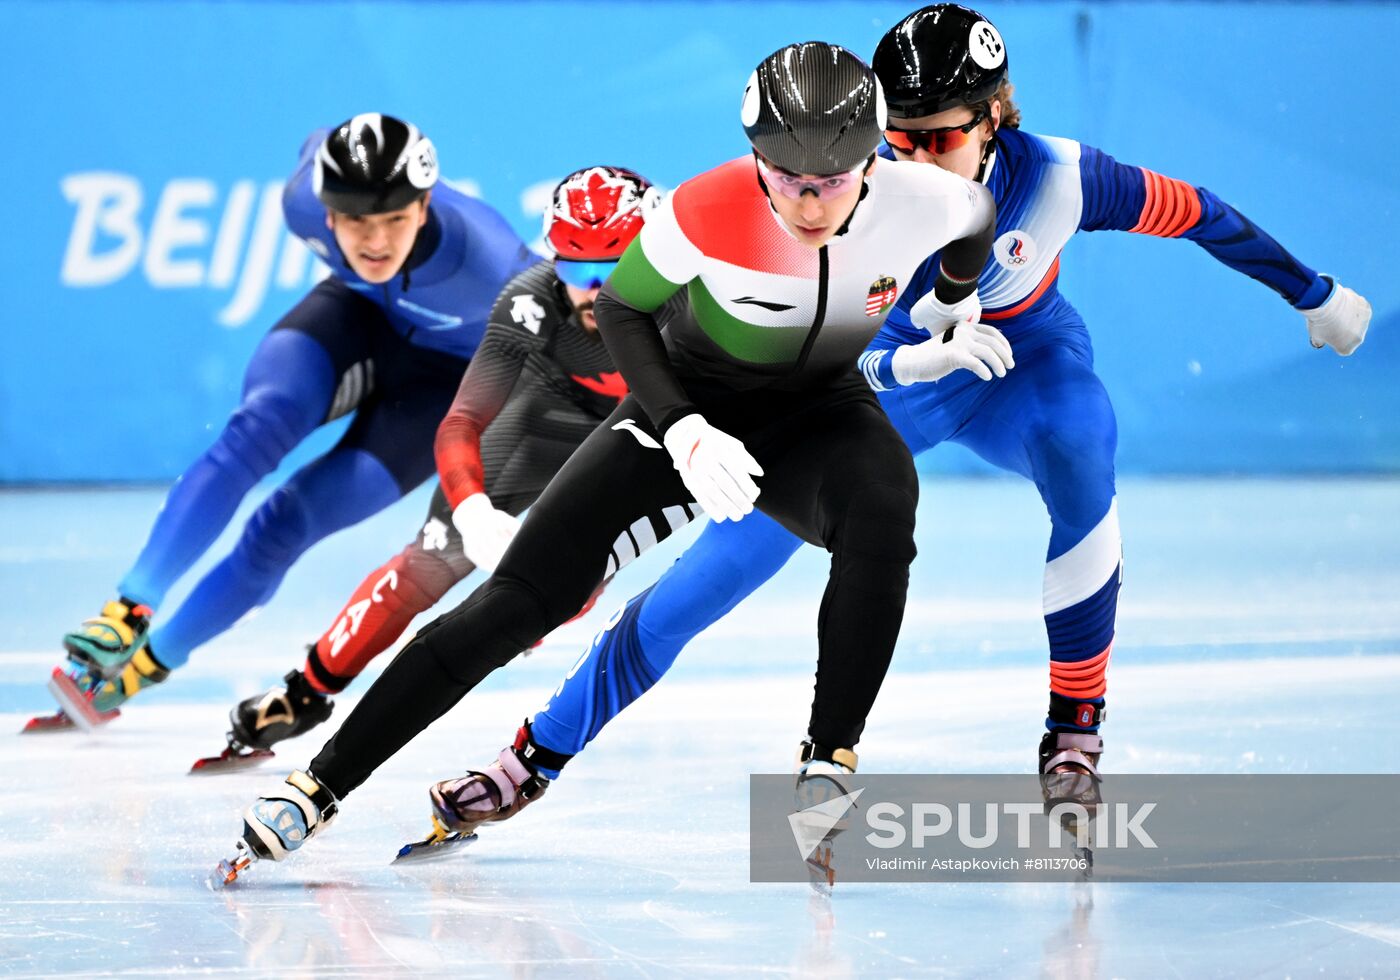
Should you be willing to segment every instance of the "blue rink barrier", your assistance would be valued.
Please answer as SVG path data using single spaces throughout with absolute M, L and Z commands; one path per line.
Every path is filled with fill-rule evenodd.
M 363 110 L 383 110 L 414 120 L 436 141 L 447 178 L 487 198 L 530 239 L 553 181 L 587 162 L 618 162 L 669 186 L 744 151 L 738 96 L 754 63 L 783 43 L 817 36 L 869 56 L 881 35 L 912 3 L 593 2 L 547 3 L 10 0 L 0 4 L 0 88 L 24 106 L 10 121 L 11 210 L 0 353 L 0 481 L 167 480 L 211 442 L 237 400 L 243 366 L 257 340 L 321 274 L 309 252 L 282 229 L 277 195 L 306 133 Z M 1400 137 L 1378 108 L 1400 80 L 1392 50 L 1400 38 L 1400 5 L 1377 3 L 1152 3 L 984 4 L 1006 37 L 1026 129 L 1081 139 L 1125 160 L 1213 189 L 1315 268 L 1333 273 L 1371 299 L 1377 315 L 1367 344 L 1348 361 L 1309 348 L 1302 319 L 1265 288 L 1233 273 L 1190 244 L 1108 233 L 1081 236 L 1064 253 L 1062 290 L 1084 311 L 1119 419 L 1122 472 L 1393 472 L 1400 470 L 1399 295 L 1391 238 L 1400 198 L 1392 167 Z M 942 471 L 976 471 L 982 466 L 958 449 L 929 454 L 924 465 Z

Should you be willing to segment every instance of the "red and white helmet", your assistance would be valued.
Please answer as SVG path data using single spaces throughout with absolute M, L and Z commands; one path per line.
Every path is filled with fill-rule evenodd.
M 660 200 L 660 194 L 645 178 L 628 169 L 608 166 L 593 166 L 570 173 L 555 188 L 550 206 L 544 216 L 543 239 L 557 258 L 575 263 L 615 262 L 640 231 L 647 213 Z

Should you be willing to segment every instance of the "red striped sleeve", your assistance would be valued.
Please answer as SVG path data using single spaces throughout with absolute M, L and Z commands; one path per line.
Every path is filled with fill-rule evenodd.
M 1140 168 L 1145 182 L 1145 200 L 1137 224 L 1129 230 L 1134 233 L 1170 238 L 1179 237 L 1195 225 L 1201 217 L 1201 202 L 1195 189 L 1181 180 L 1165 177 L 1145 168 Z
M 1112 648 L 1111 644 L 1097 655 L 1086 660 L 1075 662 L 1050 661 L 1050 686 L 1052 691 L 1068 698 L 1094 698 L 1103 696 L 1106 689 L 1106 672 Z

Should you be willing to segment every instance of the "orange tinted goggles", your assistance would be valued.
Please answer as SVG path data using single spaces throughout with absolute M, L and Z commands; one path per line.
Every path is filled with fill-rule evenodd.
M 958 126 L 921 130 L 887 128 L 884 132 L 886 143 L 896 151 L 912 155 L 919 148 L 931 154 L 940 155 L 957 149 L 969 142 L 971 133 L 986 117 L 986 111 L 979 109 L 968 123 Z

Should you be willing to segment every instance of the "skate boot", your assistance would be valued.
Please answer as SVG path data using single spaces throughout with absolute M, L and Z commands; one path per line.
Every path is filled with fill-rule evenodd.
M 1097 766 L 1103 750 L 1103 741 L 1096 731 L 1083 730 L 1098 727 L 1106 717 L 1106 705 L 1075 701 L 1052 693 L 1050 701 L 1049 720 L 1057 727 L 1043 736 L 1039 746 L 1037 767 L 1047 810 L 1057 804 L 1065 802 L 1083 804 L 1091 815 L 1102 800 L 1099 788 L 1101 779 Z
M 171 672 L 158 662 L 151 653 L 148 646 L 142 645 L 115 675 L 97 683 L 92 700 L 92 707 L 101 714 L 115 710 L 140 691 L 165 681 Z
M 193 763 L 189 773 L 209 775 L 246 769 L 275 757 L 270 748 L 278 742 L 301 735 L 328 719 L 332 712 L 334 701 L 313 688 L 302 671 L 294 670 L 284 676 L 284 685 L 246 699 L 230 711 L 230 729 L 226 737 L 226 746 L 218 755 L 200 758 Z
M 48 686 L 60 707 L 60 716 L 81 729 L 92 731 L 118 717 L 120 707 L 137 692 L 165 680 L 170 672 L 151 655 L 148 646 L 142 646 L 115 675 L 108 680 L 94 668 L 74 668 L 65 673 L 60 667 L 53 670 Z
M 1045 812 L 1049 817 L 1058 805 L 1077 804 L 1092 822 L 1102 801 L 1100 789 L 1101 778 L 1097 766 L 1103 750 L 1103 740 L 1096 732 L 1050 731 L 1042 737 L 1037 755 Z M 1060 811 L 1057 817 L 1059 825 L 1069 839 L 1067 845 L 1074 856 L 1081 861 L 1080 872 L 1083 879 L 1092 879 L 1094 864 L 1094 853 L 1089 843 L 1091 828 L 1072 807 Z
M 1040 743 L 1038 757 L 1042 789 L 1047 807 L 1063 802 L 1081 803 L 1092 812 L 1094 806 L 1102 802 L 1100 787 L 1101 777 L 1096 766 L 1103 751 L 1103 740 L 1097 733 L 1046 732 Z
M 277 791 L 260 798 L 245 810 L 243 831 L 233 858 L 221 861 L 209 879 L 210 888 L 221 888 L 236 881 L 255 860 L 281 861 L 332 822 L 338 811 L 338 800 L 308 771 L 294 771 Z
M 439 782 L 430 787 L 429 793 L 434 815 L 452 831 L 469 835 L 482 823 L 506 820 L 518 813 L 547 790 L 550 781 L 539 775 L 531 762 L 526 761 L 532 747 L 528 723 L 521 727 L 513 745 L 501 750 L 497 760 L 483 771 L 469 771 L 463 776 Z
M 797 812 L 793 818 L 800 820 L 808 811 L 817 810 L 810 817 L 821 837 L 806 857 L 811 886 L 821 895 L 830 895 L 836 876 L 833 853 L 833 839 L 849 827 L 848 812 L 856 803 L 841 799 L 851 793 L 848 777 L 854 774 L 858 761 L 856 753 L 850 749 L 840 748 L 832 749 L 807 739 L 800 744 L 796 762 L 794 795 Z M 834 824 L 828 811 L 833 807 L 840 812 Z
M 1074 701 L 1052 693 L 1049 718 L 1058 728 L 1044 734 L 1039 745 L 1037 764 L 1047 817 L 1058 806 L 1071 803 L 1081 807 L 1091 822 L 1102 802 L 1098 765 L 1103 749 L 1103 741 L 1099 734 L 1082 729 L 1098 726 L 1106 717 L 1105 705 Z M 1072 838 L 1068 846 L 1074 854 L 1083 860 L 1082 873 L 1086 879 L 1092 876 L 1093 854 L 1089 844 L 1090 827 L 1084 824 L 1075 808 L 1067 808 L 1058 814 L 1059 827 Z
M 264 693 L 245 700 L 230 712 L 231 734 L 242 746 L 260 749 L 269 749 L 278 742 L 301 735 L 327 720 L 332 713 L 334 701 L 315 690 L 301 671 L 293 670 L 283 677 L 285 686 L 275 687 Z
M 123 598 L 105 604 L 99 617 L 84 621 L 79 630 L 64 635 L 63 644 L 71 661 L 98 674 L 105 680 L 115 677 L 143 644 L 150 629 L 152 608 Z
M 855 773 L 858 757 L 853 750 L 841 748 L 831 749 L 808 740 L 800 744 L 795 766 L 795 788 L 796 802 L 800 808 L 806 809 L 847 794 L 849 790 L 847 777 Z
M 568 758 L 534 744 L 528 721 L 520 728 L 513 744 L 500 752 L 498 759 L 483 771 L 469 771 L 463 776 L 438 782 L 429 788 L 433 831 L 422 841 L 404 845 L 395 860 L 417 859 L 446 850 L 443 845 L 469 843 L 476 839 L 475 829 L 484 823 L 504 821 L 516 814 L 547 791 L 549 780 L 537 772 L 537 766 L 554 769 L 561 768 Z

